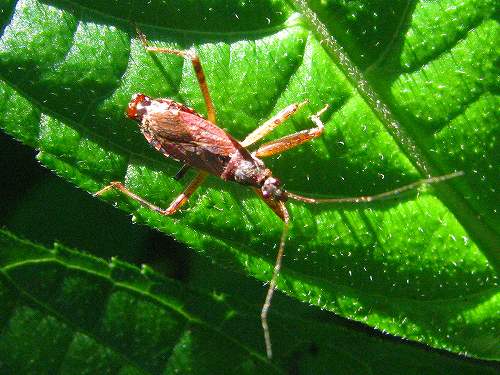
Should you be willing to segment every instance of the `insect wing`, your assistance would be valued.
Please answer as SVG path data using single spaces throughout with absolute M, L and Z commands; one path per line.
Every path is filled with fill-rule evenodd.
M 222 174 L 232 154 L 241 147 L 237 141 L 224 131 L 195 113 L 173 110 L 175 111 L 160 111 L 149 114 L 147 127 L 153 140 L 152 145 L 165 155 L 216 175 Z

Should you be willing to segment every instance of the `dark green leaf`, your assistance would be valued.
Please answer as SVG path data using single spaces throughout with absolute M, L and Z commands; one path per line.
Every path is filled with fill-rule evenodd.
M 331 321 L 327 323 L 301 319 L 295 315 L 276 309 L 275 340 L 278 355 L 273 364 L 262 357 L 262 342 L 257 307 L 224 295 L 199 293 L 158 275 L 146 267 L 141 269 L 116 260 L 109 262 L 56 245 L 51 250 L 17 238 L 7 232 L 0 230 L 0 371 L 3 375 L 44 374 L 79 374 L 215 374 L 257 374 L 278 373 L 319 374 L 323 373 L 364 374 L 383 373 L 387 374 L 432 372 L 436 374 L 456 372 L 463 374 L 494 373 L 488 364 L 455 358 L 381 337 L 374 337 Z M 322 345 L 309 354 L 307 344 L 313 338 Z
M 0 1 L 2 36 L 0 43 L 0 94 L 1 126 L 9 133 L 39 150 L 39 161 L 89 192 L 95 192 L 112 180 L 123 180 L 132 191 L 161 206 L 166 206 L 185 184 L 171 179 L 180 166 L 150 149 L 134 125 L 122 115 L 131 94 L 141 91 L 157 97 L 171 97 L 204 113 L 203 102 L 190 64 L 174 56 L 150 56 L 135 37 L 132 22 L 136 22 L 153 44 L 186 48 L 194 45 L 203 62 L 221 126 L 240 139 L 283 106 L 308 98 L 311 104 L 293 120 L 275 132 L 277 137 L 311 125 L 306 116 L 330 102 L 332 110 L 324 116 L 327 129 L 322 138 L 268 163 L 291 191 L 309 194 L 349 196 L 382 192 L 419 179 L 421 175 L 463 170 L 466 176 L 400 199 L 363 206 L 312 207 L 290 203 L 293 224 L 279 288 L 295 298 L 394 334 L 444 349 L 483 358 L 499 358 L 498 335 L 498 243 L 496 133 L 498 129 L 498 25 L 493 16 L 497 5 L 492 1 L 395 2 L 394 7 L 380 1 L 351 1 L 295 2 L 293 7 L 281 1 L 240 2 L 202 1 L 131 3 L 44 1 Z M 133 214 L 135 219 L 172 235 L 222 264 L 237 267 L 262 280 L 269 280 L 282 223 L 247 189 L 210 178 L 185 211 L 171 218 L 159 216 L 116 193 L 105 196 Z

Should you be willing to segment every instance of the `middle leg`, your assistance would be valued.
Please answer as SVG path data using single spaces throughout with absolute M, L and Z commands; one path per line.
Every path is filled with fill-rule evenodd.
M 306 100 L 300 103 L 295 103 L 288 106 L 279 112 L 274 116 L 261 125 L 247 136 L 241 143 L 242 147 L 247 147 L 253 144 L 268 134 L 272 131 L 279 125 L 290 117 L 299 109 L 309 102 Z
M 325 104 L 325 107 L 315 114 L 310 117 L 311 120 L 317 127 L 298 132 L 281 138 L 277 140 L 267 143 L 259 147 L 254 153 L 257 157 L 261 158 L 270 156 L 281 153 L 287 150 L 298 146 L 313 139 L 318 137 L 323 133 L 324 127 L 320 117 L 328 108 L 329 106 Z

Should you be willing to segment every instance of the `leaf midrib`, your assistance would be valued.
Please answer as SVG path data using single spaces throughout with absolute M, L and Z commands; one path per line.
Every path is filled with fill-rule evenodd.
M 356 88 L 367 105 L 379 119 L 398 145 L 401 151 L 415 167 L 425 175 L 438 175 L 434 166 L 424 148 L 420 147 L 415 137 L 408 136 L 405 129 L 397 119 L 395 115 L 383 101 L 378 99 L 379 95 L 371 86 L 360 71 L 353 63 L 343 49 L 336 41 L 333 36 L 329 34 L 313 12 L 305 6 L 305 0 L 288 0 L 296 4 L 303 16 L 310 25 L 310 29 L 321 34 L 324 48 L 333 61 L 337 63 L 346 76 Z M 444 183 L 434 186 L 440 200 L 447 205 L 450 210 L 471 236 L 480 246 L 481 250 L 496 270 L 500 269 L 500 254 L 497 250 L 500 246 L 500 238 L 490 224 L 481 221 L 477 212 L 452 185 Z M 154 161 L 146 155 L 134 153 L 120 145 L 109 141 L 103 136 L 92 131 L 84 125 L 75 122 L 54 113 L 32 97 L 27 95 L 14 84 L 0 75 L 3 80 L 30 99 L 49 114 L 83 130 L 95 139 L 105 140 L 117 150 L 130 157 L 135 156 L 140 159 L 148 161 Z M 89 12 L 100 12 L 89 8 Z M 286 24 L 278 30 L 286 29 Z M 377 107 L 376 103 L 381 103 L 382 107 Z
M 289 0 L 302 15 L 313 32 L 320 36 L 321 44 L 334 63 L 336 63 L 356 89 L 367 105 L 381 122 L 398 146 L 400 150 L 417 169 L 425 176 L 434 176 L 442 174 L 430 161 L 429 155 L 414 136 L 408 135 L 406 127 L 400 123 L 394 113 L 385 102 L 382 96 L 377 93 L 366 79 L 360 69 L 354 64 L 345 51 L 332 35 L 328 32 L 326 27 L 312 10 L 308 8 L 306 0 Z M 488 260 L 498 273 L 500 269 L 500 237 L 488 222 L 480 220 L 481 215 L 454 187 L 455 185 L 445 182 L 435 186 L 438 197 L 449 209 L 460 223 L 477 243 Z M 381 103 L 378 107 L 375 103 Z
M 123 155 L 127 155 L 129 161 L 131 158 L 135 158 L 156 164 L 162 164 L 157 160 L 148 156 L 148 154 L 141 154 L 134 152 L 129 149 L 124 147 L 122 144 L 110 141 L 100 134 L 91 129 L 83 123 L 73 121 L 58 113 L 55 113 L 49 108 L 44 105 L 35 98 L 24 91 L 13 83 L 4 78 L 0 72 L 0 78 L 1 78 L 18 92 L 22 93 L 23 97 L 28 97 L 31 102 L 35 103 L 36 106 L 40 108 L 42 112 L 69 124 L 99 141 L 106 141 L 106 143 L 111 145 Z M 211 234 L 206 233 L 204 234 L 220 241 L 230 242 L 230 239 L 215 236 Z M 411 154 L 405 153 L 409 160 L 416 164 L 414 160 L 412 159 Z M 126 162 L 125 173 L 128 167 L 129 162 Z M 365 100 L 368 106 L 371 102 Z M 387 123 L 383 122 L 384 126 L 388 127 Z M 394 137 L 397 143 L 399 137 Z M 402 153 L 405 149 L 400 147 Z M 440 199 L 442 198 L 442 194 L 440 194 Z M 232 244 L 231 247 L 235 248 Z
M 260 353 L 245 345 L 219 329 L 198 318 L 193 316 L 162 299 L 148 292 L 132 286 L 126 283 L 116 281 L 110 276 L 100 272 L 84 268 L 79 266 L 67 264 L 56 258 L 48 257 L 31 260 L 26 260 L 9 264 L 0 268 L 0 272 L 9 283 L 20 292 L 20 295 L 39 306 L 46 312 L 56 317 L 75 330 L 74 331 L 83 333 L 98 342 L 105 347 L 110 347 L 109 343 L 103 341 L 97 336 L 82 327 L 77 325 L 55 310 L 41 301 L 16 283 L 9 275 L 6 271 L 20 267 L 39 264 L 56 264 L 70 270 L 75 270 L 108 280 L 115 288 L 119 288 L 148 299 L 154 302 L 163 308 L 168 309 L 178 314 L 184 319 L 189 322 L 206 328 L 217 333 L 226 339 L 239 347 L 244 351 L 261 362 L 268 364 L 267 359 Z M 126 353 L 122 353 L 120 350 L 113 346 L 113 351 L 130 363 L 134 366 L 142 370 L 146 373 L 151 373 L 143 367 L 128 357 Z

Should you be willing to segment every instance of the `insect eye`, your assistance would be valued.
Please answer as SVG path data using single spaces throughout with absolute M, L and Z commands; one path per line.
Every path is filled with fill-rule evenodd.
M 142 107 L 147 106 L 151 104 L 151 99 L 145 95 L 141 93 L 138 93 L 133 95 L 127 109 L 127 115 L 130 119 L 139 120 L 142 116 L 142 112 L 144 111 L 141 111 Z
M 262 194 L 264 198 L 272 198 L 276 199 L 281 200 L 283 196 L 283 192 L 280 188 L 280 181 L 274 177 L 270 177 L 265 180 L 265 181 L 261 188 Z

